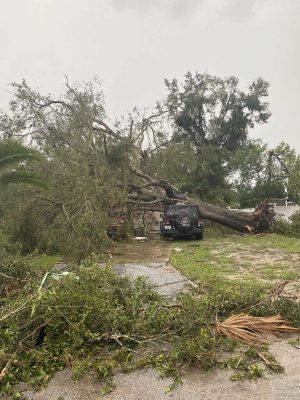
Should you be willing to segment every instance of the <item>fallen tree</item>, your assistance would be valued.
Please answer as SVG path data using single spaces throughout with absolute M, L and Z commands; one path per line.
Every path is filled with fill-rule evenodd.
M 104 241 L 109 208 L 131 205 L 138 210 L 162 211 L 165 204 L 198 204 L 203 218 L 210 220 L 244 233 L 268 231 L 274 217 L 266 201 L 252 214 L 244 213 L 205 203 L 181 192 L 169 182 L 172 172 L 167 175 L 161 174 L 162 164 L 158 161 L 155 168 L 151 168 L 150 160 L 174 141 L 189 141 L 198 155 L 197 164 L 201 163 L 202 152 L 213 148 L 222 149 L 228 145 L 226 138 L 233 144 L 232 130 L 223 126 L 227 105 L 222 103 L 222 112 L 217 122 L 205 107 L 201 110 L 214 125 L 220 127 L 215 131 L 203 132 L 207 124 L 198 120 L 200 126 L 187 123 L 192 119 L 186 117 L 195 113 L 187 108 L 186 100 L 190 95 L 177 93 L 178 87 L 174 87 L 175 94 L 151 110 L 140 112 L 135 110 L 126 118 L 110 126 L 105 113 L 101 88 L 96 82 L 82 86 L 75 84 L 71 85 L 66 77 L 66 92 L 58 98 L 49 95 L 44 96 L 30 88 L 25 81 L 19 84 L 12 84 L 15 92 L 10 114 L 0 114 L 0 136 L 4 139 L 17 139 L 28 143 L 45 154 L 47 162 L 44 167 L 50 189 L 49 194 L 44 198 L 37 197 L 41 220 L 38 226 L 45 226 L 44 239 L 49 243 L 49 234 L 60 228 L 64 237 L 69 237 L 69 242 L 72 249 L 74 240 L 81 243 L 90 250 L 92 242 L 98 249 L 100 237 Z M 240 134 L 259 117 L 254 109 L 248 110 L 248 105 L 243 112 L 245 126 L 239 127 Z M 222 82 L 214 79 L 206 81 L 206 77 L 197 75 L 195 79 L 202 81 L 213 92 Z M 216 133 L 225 139 L 224 143 L 215 142 Z M 195 78 L 190 77 L 192 86 L 201 98 L 194 83 Z M 216 166 L 221 167 L 226 160 L 221 157 Z M 234 80 L 227 83 L 234 89 L 238 83 Z M 239 91 L 238 98 L 231 104 L 234 110 L 237 101 L 241 101 Z M 265 84 L 261 81 L 252 86 L 257 88 Z M 37 208 L 33 206 L 35 222 Z M 40 206 L 40 201 L 46 202 L 47 206 Z M 209 99 L 203 98 L 202 105 Z M 29 215 L 32 206 L 29 202 Z M 176 151 L 172 156 L 176 159 Z M 268 106 L 262 105 L 263 110 Z M 41 237 L 40 232 L 36 236 Z
M 233 210 L 210 204 L 193 197 L 187 196 L 181 192 L 167 181 L 159 181 L 147 174 L 139 170 L 132 169 L 133 174 L 139 178 L 141 184 L 128 184 L 128 202 L 134 205 L 135 208 L 150 211 L 162 211 L 165 205 L 176 204 L 197 204 L 204 219 L 210 220 L 243 233 L 258 233 L 265 232 L 269 230 L 274 220 L 274 210 L 270 207 L 267 199 L 257 206 L 253 213 L 244 212 L 237 210 Z
M 134 174 L 140 178 L 140 184 L 128 184 L 127 203 L 133 205 L 135 209 L 147 211 L 163 211 L 165 205 L 180 204 L 197 204 L 203 218 L 217 223 L 243 233 L 260 233 L 269 231 L 274 221 L 275 213 L 268 200 L 266 199 L 257 206 L 253 212 L 244 212 L 239 210 L 235 210 L 207 203 L 202 201 L 198 198 L 185 195 L 167 181 L 157 181 L 149 175 L 140 171 L 133 170 Z

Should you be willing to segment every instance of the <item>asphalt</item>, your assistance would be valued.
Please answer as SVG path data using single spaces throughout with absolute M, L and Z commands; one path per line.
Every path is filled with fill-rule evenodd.
M 115 378 L 116 389 L 111 393 L 104 396 L 100 394 L 101 388 L 101 382 L 92 376 L 87 376 L 76 382 L 72 379 L 72 371 L 66 370 L 57 373 L 46 388 L 37 393 L 29 391 L 24 393 L 26 400 L 156 400 L 272 400 L 300 400 L 300 351 L 292 347 L 285 341 L 280 341 L 270 346 L 270 351 L 285 368 L 285 373 L 268 375 L 267 379 L 260 379 L 256 381 L 234 382 L 230 380 L 231 370 L 216 370 L 204 375 L 199 370 L 191 369 L 186 372 L 182 385 L 168 393 L 168 387 L 172 383 L 171 379 L 161 379 L 153 369 L 136 371 L 129 374 L 118 374 Z

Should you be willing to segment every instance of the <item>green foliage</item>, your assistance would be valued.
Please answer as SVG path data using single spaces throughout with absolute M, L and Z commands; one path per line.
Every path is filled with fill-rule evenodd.
M 27 160 L 41 160 L 41 156 L 39 155 L 37 151 L 27 148 L 20 143 L 15 141 L 9 141 L 1 142 L 0 147 L 0 165 L 2 168 L 6 166 Z
M 266 123 L 270 115 L 267 104 L 261 100 L 268 95 L 268 88 L 269 84 L 260 77 L 250 85 L 248 92 L 243 92 L 238 89 L 238 80 L 235 76 L 223 79 L 205 74 L 193 73 L 189 72 L 185 75 L 185 81 L 181 87 L 175 79 L 171 81 L 166 80 L 166 86 L 169 93 L 168 102 L 173 106 L 172 110 L 175 116 L 175 123 L 182 130 L 177 134 L 187 136 L 197 148 L 201 148 L 207 144 L 231 151 L 236 149 L 243 145 L 247 137 L 247 133 L 248 129 L 253 127 L 255 123 Z
M 265 373 L 264 369 L 255 362 L 260 361 L 258 356 L 255 357 L 256 361 L 251 362 L 247 356 L 240 356 L 242 357 L 231 358 L 227 363 L 229 367 L 236 371 L 230 378 L 233 381 L 241 381 L 245 379 L 250 379 L 255 380 L 264 377 Z
M 114 222 L 110 216 L 110 209 L 129 209 L 133 201 L 144 201 L 144 197 L 151 203 L 157 196 L 133 171 L 138 170 L 151 175 L 155 179 L 168 181 L 184 192 L 195 193 L 203 199 L 215 204 L 239 206 L 253 205 L 266 196 L 283 196 L 285 179 L 280 178 L 283 171 L 278 165 L 270 166 L 267 148 L 258 141 L 249 140 L 248 133 L 256 124 L 265 123 L 269 117 L 268 104 L 263 101 L 268 93 L 268 84 L 260 78 L 251 84 L 248 90 L 242 92 L 238 86 L 238 80 L 233 77 L 223 79 L 205 74 L 188 74 L 182 86 L 175 80 L 166 83 L 168 94 L 166 100 L 158 104 L 153 115 L 133 110 L 127 117 L 118 121 L 111 127 L 107 125 L 101 86 L 97 80 L 84 84 L 66 82 L 66 90 L 61 96 L 43 95 L 29 87 L 26 81 L 12 84 L 14 93 L 8 114 L 0 113 L 0 133 L 4 146 L 0 158 L 5 163 L 14 161 L 18 168 L 6 168 L 2 173 L 3 178 L 25 179 L 29 183 L 36 184 L 36 166 L 47 180 L 49 188 L 45 195 L 32 188 L 24 190 L 23 196 L 16 185 L 2 185 L 5 190 L 0 195 L 0 214 L 4 216 L 10 232 L 23 247 L 24 252 L 37 248 L 41 251 L 67 253 L 79 259 L 99 249 L 100 253 L 109 246 L 106 236 L 107 226 Z M 298 159 L 295 152 L 284 143 L 273 151 L 280 153 L 291 172 L 287 188 L 297 198 Z M 38 153 L 12 140 L 28 131 L 28 139 L 45 157 L 43 163 L 36 163 L 40 157 Z M 13 204 L 13 211 L 9 210 L 9 205 Z
M 31 135 L 31 140 L 47 157 L 46 161 L 41 165 L 43 174 L 49 183 L 49 191 L 44 195 L 32 190 L 26 192 L 27 196 L 18 197 L 16 192 L 7 189 L 0 197 L 1 205 L 14 200 L 13 212 L 5 206 L 4 212 L 9 231 L 16 241 L 21 243 L 24 253 L 37 248 L 41 251 L 65 253 L 80 259 L 85 257 L 94 251 L 101 253 L 108 244 L 106 229 L 109 222 L 109 211 L 111 207 L 125 206 L 126 185 L 124 182 L 128 168 L 128 160 L 129 144 L 117 140 L 102 132 L 102 122 L 105 115 L 102 92 L 96 81 L 82 86 L 75 84 L 71 86 L 67 85 L 67 90 L 60 99 L 44 96 L 33 90 L 24 81 L 20 84 L 12 84 L 15 92 L 11 105 L 10 116 L 3 114 L 0 119 L 0 135 L 6 136 L 8 131 L 12 132 L 32 129 L 35 133 Z M 35 152 L 27 150 L 28 156 L 35 157 Z M 27 175 L 28 181 L 34 182 L 34 176 Z M 11 129 L 6 129 L 8 123 Z M 18 171 L 13 172 L 16 176 Z
M 300 348 L 300 336 L 299 336 L 295 339 L 291 339 L 289 342 L 289 344 L 298 349 Z
M 285 236 L 299 238 L 300 240 L 300 212 L 296 212 L 290 219 L 290 222 L 285 221 L 280 219 L 275 222 L 273 226 L 273 231 L 277 233 Z
M 249 130 L 253 128 L 255 124 L 266 123 L 270 115 L 267 103 L 263 101 L 268 94 L 268 84 L 260 77 L 250 85 L 248 91 L 243 92 L 238 87 L 238 80 L 235 76 L 223 79 L 206 74 L 188 72 L 182 85 L 175 79 L 165 82 L 168 93 L 166 104 L 170 109 L 170 113 L 173 123 L 172 142 L 179 146 L 183 144 L 190 147 L 186 160 L 182 162 L 181 167 L 183 171 L 183 176 L 187 184 L 186 190 L 198 194 L 201 199 L 210 201 L 219 204 L 232 204 L 234 200 L 230 182 L 230 175 L 237 172 L 233 167 L 232 161 L 236 153 L 245 152 L 252 146 L 248 138 Z M 170 157 L 166 163 L 173 163 Z
M 29 282 L 38 281 L 42 279 L 44 273 L 52 269 L 53 265 L 59 260 L 59 256 L 51 256 L 35 253 L 25 256 L 27 257 L 22 256 L 21 246 L 13 243 L 4 233 L 0 231 L 0 307 L 1 307 L 8 303 L 16 296 L 18 296 L 19 292 L 25 288 Z
M 294 156 L 292 160 L 290 161 L 288 166 L 289 170 L 288 187 L 288 192 L 290 196 L 294 201 L 299 203 L 300 201 L 300 155 L 296 155 L 294 151 Z
M 24 380 L 36 386 L 44 385 L 53 373 L 68 365 L 74 365 L 78 376 L 83 367 L 79 367 L 83 361 L 85 370 L 94 370 L 98 376 L 106 380 L 111 378 L 112 368 L 120 363 L 116 358 L 122 341 L 124 348 L 136 346 L 142 341 L 160 333 L 165 328 L 172 330 L 172 325 L 176 324 L 174 314 L 159 306 L 162 302 L 159 296 L 149 288 L 145 282 L 140 279 L 133 283 L 127 278 L 119 278 L 109 269 L 100 269 L 98 265 L 87 264 L 59 282 L 55 282 L 44 291 L 38 292 L 35 280 L 13 301 L 3 309 L 1 319 L 6 315 L 5 322 L 0 331 L 1 350 L 0 357 L 1 370 L 13 354 L 13 364 L 9 373 L 2 382 L 2 393 L 10 392 L 13 384 Z M 37 347 L 37 340 L 40 329 L 46 322 L 47 334 L 41 347 Z M 15 308 L 22 312 L 11 312 Z M 115 359 L 111 359 L 111 351 Z

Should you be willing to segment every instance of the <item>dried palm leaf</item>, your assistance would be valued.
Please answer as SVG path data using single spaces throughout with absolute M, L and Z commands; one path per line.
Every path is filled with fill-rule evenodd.
M 287 333 L 295 333 L 300 332 L 300 329 L 289 326 L 286 320 L 279 315 L 268 317 L 255 317 L 245 314 L 237 314 L 239 315 L 234 315 L 222 322 L 216 321 L 213 327 L 216 334 L 222 334 L 236 340 L 241 340 L 252 345 L 260 345 L 270 343 L 272 337 Z

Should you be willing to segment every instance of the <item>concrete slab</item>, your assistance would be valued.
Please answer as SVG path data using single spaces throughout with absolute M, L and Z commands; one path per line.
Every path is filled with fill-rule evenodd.
M 134 278 L 142 276 L 147 278 L 149 282 L 157 292 L 171 301 L 175 300 L 178 293 L 183 290 L 189 285 L 189 281 L 177 271 L 172 267 L 164 263 L 157 262 L 144 263 L 146 264 L 138 263 L 129 263 L 115 264 L 113 268 L 118 275 L 123 276 L 128 276 Z

